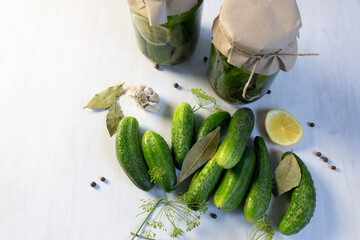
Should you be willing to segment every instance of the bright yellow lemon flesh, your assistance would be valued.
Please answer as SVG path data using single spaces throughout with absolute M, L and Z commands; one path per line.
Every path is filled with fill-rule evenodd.
M 265 120 L 265 128 L 268 135 L 271 140 L 275 143 L 282 146 L 288 146 L 296 144 L 303 136 L 303 131 L 302 127 L 296 118 L 292 115 L 284 110 L 278 109 L 275 109 L 268 111 Z

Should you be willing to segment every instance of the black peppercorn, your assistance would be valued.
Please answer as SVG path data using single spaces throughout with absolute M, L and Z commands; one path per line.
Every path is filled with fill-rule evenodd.
M 106 180 L 105 177 L 101 177 L 100 180 L 103 182 Z
M 96 182 L 91 182 L 90 186 L 93 187 L 97 186 L 96 185 Z
M 321 152 L 316 152 L 315 155 L 319 157 L 322 155 Z
M 210 217 L 214 219 L 218 218 L 216 217 L 218 216 L 214 213 L 210 213 Z
M 309 122 L 307 123 L 309 127 L 314 127 L 316 125 L 312 122 Z
M 157 69 L 159 69 L 159 64 L 155 64 L 154 68 Z
M 175 83 L 174 86 L 176 88 L 180 87 L 179 86 L 178 83 Z

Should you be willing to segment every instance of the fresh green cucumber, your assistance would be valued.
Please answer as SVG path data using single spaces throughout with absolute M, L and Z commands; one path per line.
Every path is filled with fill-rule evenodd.
M 202 123 L 199 129 L 197 134 L 196 141 L 198 141 L 209 133 L 215 129 L 220 126 L 221 128 L 227 126 L 231 118 L 231 116 L 228 112 L 224 111 L 220 111 L 212 114 Z
M 272 173 L 269 154 L 264 140 L 262 137 L 257 136 L 254 140 L 255 149 L 256 155 L 256 164 L 255 171 L 250 190 L 247 196 L 244 208 L 244 215 L 248 222 L 255 222 L 263 216 L 267 210 L 271 199 L 272 185 Z
M 150 174 L 154 174 L 153 178 L 155 178 L 157 184 L 166 192 L 171 192 L 175 190 L 174 185 L 176 184 L 177 180 L 174 163 L 172 158 L 171 151 L 168 146 L 165 140 L 158 134 L 154 132 L 149 130 L 144 135 L 142 141 L 142 148 L 145 160 L 150 170 Z
M 188 191 L 184 195 L 184 201 L 190 208 L 194 210 L 198 210 L 198 205 L 208 201 L 214 189 L 220 178 L 221 174 L 223 170 L 216 162 L 214 158 L 210 159 L 202 169 L 197 171 L 191 181 L 189 187 Z
M 236 166 L 230 169 L 226 170 L 224 177 L 221 182 L 215 193 L 214 198 L 214 203 L 217 208 L 223 211 L 231 211 L 238 207 L 246 194 L 252 178 L 255 167 L 256 157 L 254 149 L 250 147 L 246 147 L 241 160 Z
M 316 205 L 316 193 L 313 181 L 311 175 L 306 166 L 303 162 L 298 156 L 293 153 L 300 167 L 301 171 L 301 180 L 299 186 L 294 189 L 291 195 L 290 205 L 285 215 L 282 219 L 279 226 L 279 230 L 282 234 L 289 235 L 296 234 L 306 226 L 310 221 L 314 213 Z M 292 152 L 287 152 L 283 154 L 282 159 L 283 159 Z
M 254 127 L 254 115 L 251 109 L 247 108 L 243 108 L 236 111 L 231 119 L 230 123 L 225 139 L 224 139 L 214 157 L 221 168 L 229 169 L 233 167 L 240 161 L 248 139 L 249 138 Z
M 194 130 L 195 122 L 193 110 L 189 104 L 185 102 L 179 104 L 175 111 L 172 121 L 171 138 L 173 156 L 175 161 L 175 166 L 179 169 L 181 169 L 184 160 L 186 155 L 190 149 L 192 145 Z
M 148 168 L 142 156 L 139 140 L 139 125 L 137 120 L 133 117 L 124 117 L 119 123 L 117 132 L 116 137 L 116 155 L 119 162 L 122 168 L 127 175 L 134 184 L 139 188 L 145 191 L 148 191 L 152 189 L 154 185 L 151 181 L 150 176 L 148 172 Z

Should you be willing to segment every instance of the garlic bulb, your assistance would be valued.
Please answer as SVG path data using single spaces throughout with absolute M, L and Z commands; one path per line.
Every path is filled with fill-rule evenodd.
M 130 89 L 127 93 L 127 95 L 131 96 L 135 101 L 137 104 L 137 106 L 148 111 L 153 112 L 159 112 L 161 109 L 161 105 L 159 104 L 160 100 L 160 98 L 158 94 L 154 92 L 152 88 L 144 86 L 145 85 L 139 85 Z

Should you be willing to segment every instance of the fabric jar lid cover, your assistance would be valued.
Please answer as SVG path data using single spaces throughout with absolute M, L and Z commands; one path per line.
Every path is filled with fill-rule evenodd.
M 265 75 L 271 75 L 279 70 L 288 71 L 294 66 L 297 56 L 297 39 L 301 25 L 301 19 L 296 0 L 224 0 L 219 14 L 213 23 L 212 32 L 213 39 L 212 42 L 218 50 L 228 58 L 228 62 L 233 65 L 239 67 L 243 67 L 250 71 L 256 66 L 254 72 Z
M 150 26 L 163 24 L 167 22 L 167 17 L 170 16 L 180 14 L 185 12 L 189 10 L 197 4 L 199 0 L 127 0 L 130 7 L 136 12 L 148 18 L 149 20 Z

